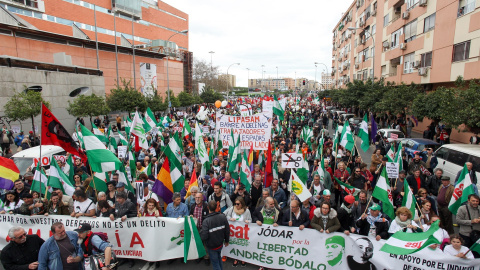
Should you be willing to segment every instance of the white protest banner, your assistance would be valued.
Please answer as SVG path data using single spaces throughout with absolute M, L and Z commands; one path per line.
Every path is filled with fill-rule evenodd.
M 274 101 L 270 101 L 262 100 L 262 111 L 265 112 L 273 112 L 273 109 Z
M 391 162 L 387 162 L 385 167 L 388 175 L 388 178 L 398 178 L 399 170 L 399 164 L 397 163 Z
M 262 225 L 261 227 L 255 223 L 230 222 L 230 236 L 229 245 L 222 250 L 222 255 L 257 265 L 274 269 L 292 269 L 325 270 L 336 269 L 343 270 L 348 269 L 352 270 L 373 269 L 414 270 L 431 270 L 435 269 L 450 270 L 462 269 L 476 270 L 480 262 L 479 259 L 471 260 L 461 259 L 457 257 L 445 255 L 440 249 L 425 248 L 415 253 L 407 255 L 397 255 L 386 253 L 380 250 L 386 240 L 375 241 L 375 238 L 354 234 L 347 236 L 342 233 L 321 233 L 316 230 L 307 228 L 300 230 L 296 227 Z
M 240 112 L 241 116 L 247 116 L 251 115 L 251 112 L 248 106 L 244 104 L 240 104 L 238 105 Z
M 125 158 L 126 156 L 127 150 L 127 146 L 118 146 L 118 158 Z
M 202 133 L 205 134 L 210 134 L 210 128 L 207 124 L 206 126 L 203 126 L 202 129 Z
M 123 222 L 119 218 L 112 221 L 108 218 L 99 217 L 95 218 L 82 217 L 78 218 L 60 215 L 40 216 L 32 216 L 12 215 L 6 214 L 0 216 L 0 249 L 4 248 L 10 240 L 8 236 L 8 230 L 14 226 L 22 226 L 25 230 L 27 234 L 36 234 L 46 241 L 52 234 L 50 230 L 52 224 L 56 222 L 62 222 L 67 231 L 72 231 L 78 227 L 80 223 L 86 222 L 90 224 L 93 232 L 102 232 L 107 233 L 109 242 L 113 245 L 113 250 L 117 257 L 139 259 L 150 261 L 168 260 L 184 256 L 184 219 L 168 218 L 143 217 L 129 218 Z
M 285 168 L 301 168 L 303 164 L 303 158 L 302 154 L 296 153 L 283 153 L 282 156 L 282 167 Z
M 272 119 L 272 112 L 264 112 L 249 116 L 236 116 L 224 115 L 217 111 L 216 120 L 216 132 L 219 132 L 219 137 L 222 141 L 223 147 L 226 148 L 232 143 L 231 133 L 232 129 L 236 140 L 238 135 L 240 135 L 240 141 L 241 149 L 249 149 L 252 144 L 254 150 L 268 150 L 268 143 L 271 137 Z

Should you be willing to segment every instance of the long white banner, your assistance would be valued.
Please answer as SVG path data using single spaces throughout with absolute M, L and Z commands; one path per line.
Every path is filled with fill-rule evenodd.
M 299 230 L 298 228 L 281 226 L 277 227 L 266 225 L 259 226 L 254 223 L 230 222 L 230 245 L 222 250 L 223 255 L 253 264 L 275 269 L 307 269 L 312 270 L 341 269 L 361 270 L 365 269 L 376 270 L 390 269 L 407 270 L 468 270 L 478 270 L 480 266 L 480 259 L 468 260 L 446 255 L 439 249 L 434 250 L 427 248 L 409 255 L 395 255 L 379 251 L 385 241 L 383 240 L 377 241 L 373 238 L 354 234 L 347 235 L 340 233 L 325 234 L 312 229 Z
M 241 149 L 249 149 L 252 144 L 254 150 L 268 150 L 268 143 L 271 137 L 272 117 L 272 111 L 251 115 L 253 116 L 235 116 L 225 115 L 217 112 L 216 117 L 216 131 L 219 132 L 219 139 L 221 139 L 224 148 L 229 148 L 227 147 L 233 143 L 231 136 L 232 128 L 236 140 L 240 135 L 240 141 Z
M 3 249 L 10 240 L 8 236 L 8 229 L 14 226 L 21 226 L 26 229 L 27 234 L 36 234 L 45 240 L 51 236 L 51 225 L 56 222 L 63 222 L 67 231 L 72 231 L 78 227 L 80 223 L 86 222 L 90 224 L 93 232 L 103 232 L 107 233 L 109 242 L 113 245 L 113 249 L 117 256 L 121 258 L 131 258 L 152 261 L 166 260 L 175 258 L 184 257 L 184 251 L 183 239 L 184 231 L 184 219 L 146 217 L 134 218 L 130 218 L 122 222 L 118 219 L 112 222 L 107 218 L 74 218 L 67 216 L 32 216 L 10 215 L 0 215 L 0 249 Z

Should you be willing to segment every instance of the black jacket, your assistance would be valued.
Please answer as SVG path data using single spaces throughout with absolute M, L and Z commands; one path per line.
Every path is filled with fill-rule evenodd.
M 40 248 L 45 241 L 37 235 L 27 235 L 26 242 L 22 244 L 18 244 L 13 241 L 10 241 L 1 252 L 0 257 L 3 267 L 8 270 L 13 269 L 13 270 L 20 269 L 28 269 L 28 264 L 38 261 L 38 256 Z
M 298 219 L 297 219 L 295 215 L 292 214 L 292 220 L 291 218 L 292 223 L 292 227 L 299 227 L 300 225 L 304 225 L 304 227 L 308 227 L 310 224 L 309 214 L 304 211 L 305 210 L 300 210 L 301 212 Z M 290 218 L 290 214 L 291 210 L 289 209 L 287 209 L 284 213 L 282 220 L 282 224 L 280 225 L 287 226 L 289 225 Z
M 212 213 L 208 214 L 202 224 L 201 237 L 205 244 L 208 249 L 216 249 L 222 247 L 224 243 L 229 243 L 230 229 L 228 221 L 226 217 L 223 213 L 217 212 Z
M 338 211 L 337 212 L 337 217 L 340 222 L 340 227 L 339 232 L 350 231 L 350 228 L 355 228 L 355 223 L 354 221 L 353 208 L 349 215 L 345 209 L 344 209 L 340 207 Z
M 379 235 L 383 239 L 388 239 L 389 235 L 388 231 L 390 224 L 388 219 L 384 217 L 382 222 L 375 222 L 376 229 L 376 233 L 377 237 Z M 370 229 L 370 225 L 367 220 L 367 218 L 363 219 L 359 218 L 356 222 L 356 224 L 359 229 L 358 234 L 366 236 L 368 235 Z
M 250 209 L 251 213 L 254 213 L 255 209 L 256 206 L 258 201 L 262 196 L 263 185 L 260 185 L 259 188 L 257 188 L 253 185 L 252 185 L 250 190 L 251 200 L 251 204 Z
M 115 218 L 120 218 L 124 216 L 127 216 L 127 218 L 134 217 L 138 216 L 137 215 L 137 212 L 136 205 L 133 203 L 127 200 L 121 205 L 121 204 L 117 202 L 115 205 L 115 212 L 114 214 Z
M 428 194 L 432 194 L 435 196 L 439 195 L 438 194 L 438 191 L 441 185 L 442 185 L 441 180 L 441 178 L 437 178 L 437 176 L 435 175 L 430 175 L 432 176 L 428 176 L 425 180 L 425 187 L 427 191 Z
M 244 191 L 244 197 L 241 198 L 243 198 L 245 203 L 248 209 L 251 205 L 252 204 L 251 200 L 250 195 L 247 191 Z M 237 193 L 233 193 L 230 197 L 231 202 L 234 203 L 236 198 L 238 197 L 242 197 Z
M 202 222 L 204 221 L 206 217 L 209 213 L 207 203 L 205 202 L 203 202 L 202 213 Z M 195 208 L 196 204 L 192 204 L 194 205 L 191 205 L 190 210 L 190 215 L 193 215 L 194 213 Z

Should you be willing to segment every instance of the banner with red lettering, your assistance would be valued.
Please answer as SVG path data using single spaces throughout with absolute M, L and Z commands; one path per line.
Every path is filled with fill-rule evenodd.
M 342 233 L 321 233 L 316 230 L 306 228 L 302 230 L 296 227 L 264 225 L 260 226 L 255 223 L 234 222 L 230 221 L 230 236 L 229 245 L 222 250 L 222 255 L 249 263 L 274 269 L 312 269 L 324 270 L 328 269 L 351 270 L 375 269 L 380 270 L 386 269 L 403 270 L 432 270 L 436 269 L 445 270 L 478 270 L 480 265 L 480 259 L 470 260 L 460 258 L 445 254 L 438 248 L 435 249 L 428 247 L 410 255 L 397 255 L 386 253 L 380 250 L 386 240 L 378 241 L 374 238 L 355 234 L 346 235 Z
M 254 150 L 267 150 L 269 141 L 271 137 L 272 119 L 272 111 L 268 112 L 264 112 L 248 116 L 236 116 L 224 115 L 217 111 L 216 118 L 216 131 L 219 135 L 219 139 L 221 139 L 224 148 L 227 148 L 233 141 L 231 137 L 231 132 L 232 128 L 236 141 L 239 135 L 240 141 L 241 149 L 249 149 L 252 144 Z

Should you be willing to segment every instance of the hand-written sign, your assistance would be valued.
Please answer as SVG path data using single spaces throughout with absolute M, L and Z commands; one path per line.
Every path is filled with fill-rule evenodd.
M 399 164 L 397 163 L 391 162 L 387 162 L 385 167 L 388 175 L 388 178 L 398 178 L 399 170 Z

